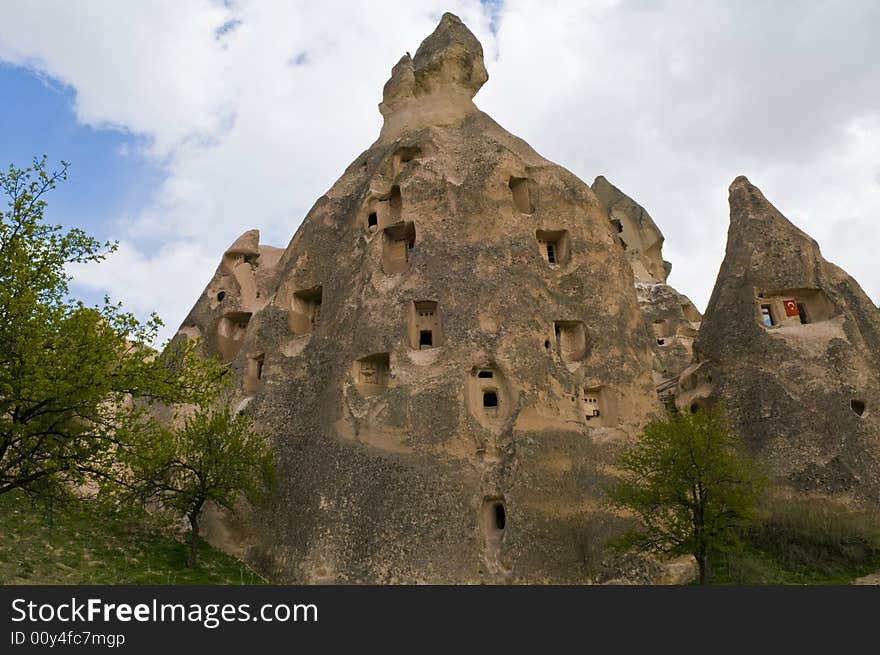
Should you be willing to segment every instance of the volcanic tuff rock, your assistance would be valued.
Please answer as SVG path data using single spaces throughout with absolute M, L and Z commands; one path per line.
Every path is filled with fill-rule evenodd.
M 699 408 L 703 403 L 725 400 L 735 427 L 757 455 L 767 462 L 778 482 L 801 492 L 839 495 L 843 498 L 880 504 L 880 355 L 880 312 L 852 278 L 822 257 L 817 243 L 785 218 L 745 177 L 736 178 L 730 188 L 730 223 L 726 254 L 694 348 L 696 362 L 682 376 L 678 401 L 682 409 Z
M 264 308 L 269 300 L 275 280 L 275 266 L 283 253 L 283 249 L 259 245 L 259 230 L 250 230 L 241 235 L 226 251 L 214 275 L 202 295 L 179 328 L 178 333 L 190 339 L 199 339 L 204 353 L 208 355 L 216 355 L 223 361 L 230 361 L 238 352 L 246 333 L 248 324 L 253 314 Z
M 664 238 L 661 232 L 645 209 L 610 183 L 602 176 L 598 176 L 594 181 L 591 188 L 608 214 L 618 238 L 632 267 L 637 282 L 650 283 L 665 283 L 671 269 L 671 263 L 662 260 L 662 246 Z
M 650 338 L 652 343 L 654 380 L 660 396 L 668 405 L 673 406 L 675 389 L 679 376 L 691 362 L 693 341 L 700 326 L 701 315 L 691 301 L 666 283 L 672 265 L 662 259 L 662 246 L 664 237 L 646 210 L 600 175 L 594 181 L 592 189 L 608 213 L 613 229 L 632 267 L 641 311 L 651 331 Z
M 604 512 L 599 499 L 619 446 L 660 410 L 651 376 L 650 340 L 638 304 L 632 271 L 604 208 L 588 185 L 501 128 L 473 104 L 472 97 L 487 78 L 478 41 L 457 18 L 448 13 L 411 59 L 402 58 L 384 89 L 381 136 L 314 205 L 279 260 L 249 236 L 229 254 L 183 326 L 180 335 L 201 336 L 205 354 L 220 354 L 240 378 L 237 402 L 250 405 L 261 427 L 272 434 L 279 454 L 281 487 L 272 507 L 251 519 L 253 546 L 247 557 L 275 580 L 287 582 L 582 582 L 616 575 L 601 545 L 621 520 Z

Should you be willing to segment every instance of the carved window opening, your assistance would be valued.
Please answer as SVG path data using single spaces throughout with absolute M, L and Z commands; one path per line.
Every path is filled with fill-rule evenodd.
M 823 322 L 834 318 L 840 314 L 832 299 L 823 290 L 816 288 L 795 288 L 778 290 L 757 292 L 756 305 L 759 311 L 759 320 L 763 326 L 768 327 L 782 326 L 787 328 Z
M 801 324 L 806 324 L 810 323 L 806 308 L 804 303 L 797 303 L 797 308 L 799 319 Z
M 567 363 L 576 362 L 584 359 L 587 353 L 587 343 L 585 327 L 583 323 L 579 321 L 559 321 L 554 323 L 554 331 L 556 336 L 557 346 L 557 350 L 561 359 Z
M 863 416 L 866 408 L 865 402 L 861 400 L 853 399 L 851 402 L 851 408 L 854 413 L 859 416 Z
M 414 349 L 427 349 L 441 346 L 443 342 L 443 336 L 438 302 L 434 301 L 416 301 L 410 304 L 409 315 L 409 334 L 410 346 Z
M 484 497 L 480 511 L 480 522 L 482 531 L 485 536 L 489 552 L 494 559 L 499 558 L 503 538 L 508 522 L 505 503 L 503 496 Z
M 584 398 L 585 412 L 585 419 L 588 421 L 601 416 L 601 411 L 599 405 L 599 398 L 598 393 L 591 393 L 589 394 L 585 394 Z
M 293 296 L 291 318 L 291 329 L 297 335 L 309 334 L 320 322 L 323 297 L 322 286 L 295 292 Z
M 494 520 L 494 526 L 496 530 L 504 530 L 506 526 L 506 513 L 503 502 L 494 502 L 493 514 Z
M 357 360 L 354 365 L 353 373 L 358 391 L 364 395 L 374 395 L 382 392 L 387 388 L 390 375 L 390 357 L 388 353 L 378 353 Z
M 661 346 L 665 345 L 669 329 L 667 320 L 662 319 L 653 321 L 653 328 L 657 345 Z
M 617 403 L 612 392 L 604 386 L 584 387 L 581 399 L 581 405 L 586 423 L 590 426 L 599 426 L 608 427 L 616 424 L 618 413 Z
M 563 265 L 569 260 L 569 239 L 567 230 L 537 230 L 536 235 L 542 257 L 549 263 Z
M 532 204 L 530 195 L 529 182 L 526 178 L 510 177 L 508 185 L 512 195 L 514 205 L 519 212 L 525 214 L 532 214 L 534 211 L 534 207 Z
M 253 393 L 257 390 L 259 381 L 262 379 L 265 359 L 265 354 L 260 354 L 249 358 L 244 381 L 244 385 L 246 393 Z
M 384 229 L 382 254 L 383 270 L 389 275 L 398 273 L 407 269 L 414 246 L 416 237 L 414 222 L 405 222 L 390 226 Z
M 232 361 L 238 353 L 244 340 L 249 322 L 251 318 L 252 314 L 248 312 L 231 312 L 222 317 L 218 325 L 218 345 L 222 360 L 226 362 Z
M 420 147 L 416 146 L 406 146 L 398 149 L 395 153 L 393 159 L 393 174 L 395 177 L 400 173 L 404 166 L 406 164 L 418 159 L 422 156 L 422 151 Z

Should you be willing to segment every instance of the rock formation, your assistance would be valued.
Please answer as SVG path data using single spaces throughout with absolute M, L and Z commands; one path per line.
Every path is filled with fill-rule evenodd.
M 636 281 L 643 283 L 665 283 L 671 270 L 671 263 L 662 260 L 662 246 L 664 237 L 648 213 L 641 206 L 610 183 L 602 176 L 598 176 L 594 181 L 591 188 L 607 212 L 612 223 L 613 229 L 632 267 Z
M 250 230 L 242 235 L 226 250 L 216 271 L 201 297 L 185 319 L 178 333 L 188 338 L 201 340 L 201 346 L 205 354 L 219 357 L 221 361 L 230 362 L 238 355 L 252 316 L 266 306 L 270 298 L 275 280 L 275 266 L 283 253 L 283 249 L 259 245 L 259 230 Z
M 272 434 L 279 454 L 281 487 L 272 507 L 250 521 L 254 544 L 247 556 L 278 582 L 584 582 L 614 575 L 600 546 L 618 521 L 601 510 L 601 485 L 609 479 L 617 447 L 660 411 L 651 374 L 650 340 L 640 312 L 632 270 L 605 209 L 589 186 L 563 168 L 548 161 L 476 108 L 472 98 L 487 79 L 480 44 L 458 18 L 446 13 L 434 33 L 393 67 L 380 108 L 385 122 L 377 142 L 356 158 L 330 190 L 316 202 L 282 255 L 258 245 L 252 232 L 237 240 L 181 329 L 181 337 L 201 337 L 206 354 L 220 354 L 240 378 L 237 403 L 249 403 L 261 427 Z
M 659 396 L 669 408 L 673 408 L 675 392 L 679 376 L 691 363 L 693 341 L 700 326 L 701 316 L 691 301 L 666 283 L 672 264 L 662 259 L 662 246 L 664 237 L 646 210 L 602 177 L 598 176 L 591 188 L 608 213 L 613 228 L 633 270 L 640 308 L 650 330 L 653 358 L 653 375 Z
M 822 257 L 817 243 L 785 218 L 745 177 L 738 177 L 730 187 L 730 224 L 725 258 L 695 344 L 695 363 L 682 375 L 678 403 L 685 412 L 722 399 L 727 405 L 734 425 L 750 447 L 768 465 L 777 482 L 805 494 L 829 494 L 857 502 L 880 503 L 880 345 L 880 312 L 851 276 Z

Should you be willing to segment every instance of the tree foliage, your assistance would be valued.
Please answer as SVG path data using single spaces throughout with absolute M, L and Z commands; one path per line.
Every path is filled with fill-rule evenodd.
M 154 434 L 140 433 L 144 441 L 120 452 L 121 461 L 128 476 L 129 497 L 144 503 L 155 501 L 163 508 L 185 517 L 191 526 L 188 566 L 196 566 L 200 530 L 199 516 L 208 500 L 233 512 L 238 498 L 244 497 L 252 503 L 258 503 L 274 484 L 274 456 L 267 438 L 252 428 L 252 420 L 246 413 L 235 413 L 228 406 L 215 409 L 199 408 L 185 420 L 181 427 L 169 429 L 161 428 Z
M 708 411 L 670 415 L 647 425 L 640 440 L 623 455 L 619 463 L 625 476 L 609 490 L 609 496 L 616 506 L 634 513 L 640 524 L 620 540 L 617 545 L 670 555 L 692 554 L 698 562 L 701 584 L 707 583 L 710 554 L 734 550 L 740 543 L 740 531 L 754 520 L 765 479 L 754 462 L 741 452 L 739 440 L 731 432 L 723 409 L 719 406 Z
M 23 170 L 12 165 L 0 175 L 0 188 L 7 199 L 7 209 L 0 214 L 0 494 L 19 488 L 44 500 L 68 494 L 71 489 L 94 478 L 114 475 L 116 468 L 114 457 L 121 435 L 153 430 L 149 403 L 207 402 L 225 371 L 213 362 L 201 361 L 195 354 L 193 344 L 180 345 L 160 356 L 148 345 L 155 341 L 161 322 L 155 315 L 143 323 L 105 298 L 103 306 L 89 307 L 69 297 L 69 264 L 102 261 L 117 245 L 98 241 L 80 230 L 45 223 L 46 194 L 67 178 L 68 164 L 62 162 L 59 170 L 49 171 L 45 156 Z

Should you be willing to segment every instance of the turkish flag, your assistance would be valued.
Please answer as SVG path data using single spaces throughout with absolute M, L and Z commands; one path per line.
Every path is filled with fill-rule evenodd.
M 784 300 L 784 304 L 786 316 L 791 317 L 799 315 L 797 304 L 795 300 Z

